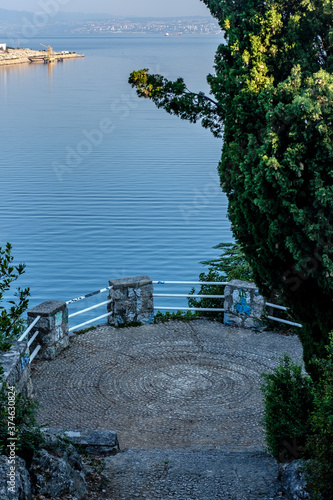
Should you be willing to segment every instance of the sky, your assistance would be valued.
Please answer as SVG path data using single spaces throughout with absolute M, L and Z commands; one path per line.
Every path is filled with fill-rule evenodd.
M 117 16 L 161 17 L 194 16 L 209 16 L 210 14 L 206 6 L 199 0 L 101 0 L 11 0 L 11 2 L 0 0 L 0 8 L 11 10 L 23 10 L 35 12 L 43 10 L 43 6 L 49 5 L 49 8 L 58 9 L 63 12 L 67 12 L 108 13 Z

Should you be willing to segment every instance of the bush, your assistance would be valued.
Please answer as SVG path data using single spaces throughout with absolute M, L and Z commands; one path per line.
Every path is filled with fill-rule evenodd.
M 179 311 L 172 313 L 168 312 L 162 313 L 161 311 L 157 311 L 157 312 L 154 318 L 154 324 L 163 323 L 173 320 L 180 320 L 186 322 L 190 321 L 194 319 L 197 319 L 197 315 L 194 313 L 190 311 L 182 312 L 184 311 Z
M 28 297 L 30 294 L 29 288 L 22 290 L 18 288 L 15 294 L 18 300 L 16 302 L 12 300 L 8 301 L 9 306 L 6 308 L 3 304 L 5 294 L 10 290 L 11 283 L 19 278 L 24 272 L 25 267 L 22 263 L 17 266 L 12 266 L 13 258 L 11 254 L 12 246 L 7 242 L 5 249 L 0 248 L 0 351 L 9 350 L 13 341 L 18 338 L 24 328 L 24 322 L 22 318 L 22 315 L 28 307 Z
M 312 388 L 313 384 L 310 378 L 302 373 L 302 367 L 292 362 L 289 356 L 285 355 L 281 360 L 280 365 L 271 373 L 263 373 L 262 375 L 264 382 L 261 387 L 264 397 L 264 413 L 263 422 L 265 430 L 265 437 L 269 452 L 280 462 L 290 461 L 296 458 L 307 457 L 308 453 L 306 446 L 307 439 L 311 434 L 311 428 L 310 415 L 314 407 Z
M 315 363 L 319 369 L 320 377 L 319 381 L 314 388 L 314 408 L 311 415 L 312 436 L 309 437 L 307 445 L 311 455 L 312 460 L 306 468 L 309 478 L 309 485 L 315 500 L 329 500 L 333 499 L 333 399 L 333 333 L 329 333 L 330 342 L 327 347 L 328 355 L 327 360 L 316 360 Z
M 212 248 L 218 248 L 224 250 L 219 258 L 200 262 L 209 266 L 207 273 L 200 273 L 199 280 L 203 282 L 223 282 L 230 281 L 234 279 L 238 279 L 246 281 L 253 281 L 252 276 L 252 271 L 249 265 L 246 261 L 243 253 L 238 244 L 228 243 L 222 243 Z M 189 298 L 188 303 L 189 307 L 212 308 L 223 308 L 223 299 L 204 298 L 200 299 Z M 223 295 L 225 287 L 216 285 L 202 285 L 198 293 L 200 295 Z M 223 322 L 223 312 L 202 312 L 197 315 L 208 317 Z M 196 294 L 195 290 L 193 287 L 189 294 Z

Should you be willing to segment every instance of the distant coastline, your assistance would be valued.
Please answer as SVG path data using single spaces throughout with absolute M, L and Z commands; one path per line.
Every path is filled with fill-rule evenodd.
M 32 12 L 22 12 L 0 9 L 0 34 L 6 34 L 4 41 L 32 38 L 36 36 L 49 37 L 56 36 L 85 36 L 123 34 L 176 34 L 181 33 L 185 35 L 215 35 L 221 33 L 221 28 L 216 20 L 210 16 L 196 16 L 161 18 L 137 17 L 120 18 L 105 15 L 97 16 L 79 13 L 75 15 L 67 13 L 61 13 L 45 16 L 45 23 L 40 23 Z
M 35 64 L 39 62 L 44 62 L 43 58 L 46 56 L 46 51 L 40 51 L 29 49 L 7 49 L 7 51 L 1 52 L 0 50 L 0 67 L 12 65 L 23 64 Z M 81 58 L 85 55 L 81 55 L 74 52 L 72 53 L 55 52 L 54 55 L 56 57 L 60 57 L 64 60 L 68 59 Z M 31 62 L 29 58 L 36 58 L 35 62 Z

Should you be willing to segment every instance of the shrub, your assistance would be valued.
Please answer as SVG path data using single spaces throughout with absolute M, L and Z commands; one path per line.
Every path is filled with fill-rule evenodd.
M 21 334 L 24 327 L 24 322 L 22 318 L 22 315 L 28 307 L 28 297 L 30 294 L 29 288 L 22 290 L 18 288 L 15 294 L 18 300 L 17 301 L 11 300 L 8 301 L 9 306 L 5 307 L 3 304 L 5 294 L 10 290 L 11 283 L 19 278 L 24 272 L 25 267 L 22 263 L 17 266 L 12 265 L 13 259 L 11 252 L 12 246 L 7 242 L 5 249 L 0 248 L 0 351 L 10 350 L 12 341 L 16 339 Z
M 208 272 L 199 274 L 199 280 L 203 282 L 217 282 L 230 281 L 234 279 L 238 279 L 246 281 L 253 281 L 252 276 L 252 271 L 249 265 L 245 259 L 244 255 L 238 244 L 228 243 L 222 243 L 212 248 L 218 248 L 224 250 L 219 258 L 200 262 L 208 267 Z M 189 307 L 212 308 L 223 308 L 223 299 L 204 298 L 200 299 L 190 298 L 188 300 Z M 198 293 L 200 295 L 223 295 L 225 287 L 216 285 L 202 285 Z M 205 316 L 222 322 L 224 317 L 223 312 L 201 312 L 199 316 Z M 196 294 L 193 287 L 189 294 Z
M 276 367 L 272 373 L 263 373 L 262 375 L 264 382 L 261 387 L 264 397 L 264 412 L 263 423 L 265 431 L 265 437 L 269 452 L 280 462 L 290 461 L 294 459 L 308 456 L 307 448 L 305 446 L 308 438 L 311 434 L 311 429 L 310 414 L 314 407 L 312 390 L 313 384 L 310 378 L 302 373 L 302 368 L 291 360 L 289 356 L 285 355 L 282 359 L 278 367 Z
M 315 500 L 329 500 L 333 499 L 333 402 L 333 333 L 329 333 L 330 342 L 327 347 L 328 355 L 327 360 L 316 360 L 315 363 L 319 369 L 320 377 L 319 381 L 314 387 L 314 408 L 311 415 L 312 436 L 308 440 L 307 445 L 310 451 L 312 460 L 306 468 L 309 478 L 309 485 Z
M 157 312 L 154 318 L 154 324 L 163 323 L 173 320 L 180 320 L 186 322 L 190 321 L 197 318 L 196 314 L 189 311 L 184 312 L 179 310 L 179 311 L 172 313 L 168 312 L 162 313 L 161 311 L 157 311 Z

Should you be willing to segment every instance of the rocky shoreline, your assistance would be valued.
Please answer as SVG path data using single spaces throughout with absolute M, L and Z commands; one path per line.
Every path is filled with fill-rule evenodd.
M 42 57 L 46 56 L 46 50 L 39 51 L 26 48 L 27 49 L 7 49 L 7 51 L 1 52 L 0 50 L 0 67 L 3 66 L 13 65 L 20 64 L 36 64 L 30 62 L 29 58 L 34 57 Z M 53 56 L 60 56 L 64 59 L 82 58 L 85 55 L 80 55 L 74 52 L 70 53 L 63 53 L 55 52 Z

